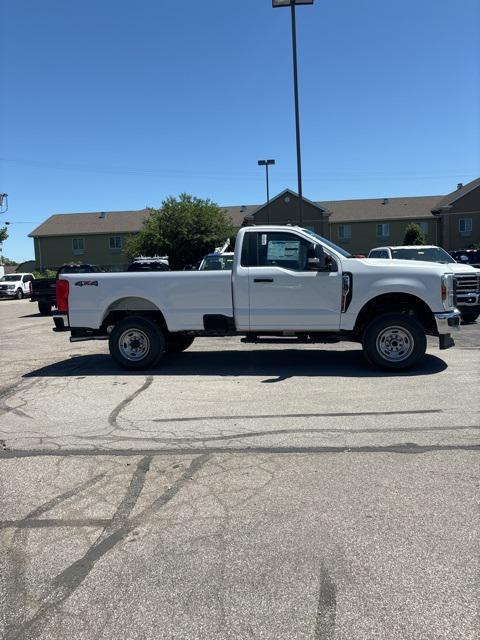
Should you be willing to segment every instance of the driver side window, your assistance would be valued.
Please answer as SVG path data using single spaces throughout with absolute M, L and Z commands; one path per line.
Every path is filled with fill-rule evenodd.
M 250 266 L 276 266 L 296 271 L 303 271 L 307 270 L 307 260 L 308 250 L 311 246 L 311 243 L 297 235 L 283 232 L 269 232 L 265 233 L 258 233 L 255 249 L 255 255 L 250 258 Z

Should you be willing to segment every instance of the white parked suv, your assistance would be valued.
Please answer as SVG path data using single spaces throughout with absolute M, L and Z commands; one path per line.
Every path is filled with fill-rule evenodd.
M 429 245 L 406 246 L 398 246 L 376 247 L 369 252 L 368 258 L 422 261 L 427 262 L 435 262 L 445 265 L 454 275 L 456 283 L 456 299 L 457 307 L 461 312 L 464 322 L 473 322 L 480 316 L 480 269 L 475 268 L 470 265 L 457 262 L 450 254 L 440 247 Z
M 3 276 L 0 280 L 0 298 L 12 298 L 21 299 L 30 295 L 30 282 L 35 279 L 34 275 L 30 273 L 14 273 Z

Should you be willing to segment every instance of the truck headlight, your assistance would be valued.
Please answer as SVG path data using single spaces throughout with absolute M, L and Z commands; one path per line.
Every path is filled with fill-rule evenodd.
M 441 278 L 441 297 L 443 305 L 445 309 L 450 309 L 455 306 L 454 289 L 454 281 L 453 274 L 444 274 Z

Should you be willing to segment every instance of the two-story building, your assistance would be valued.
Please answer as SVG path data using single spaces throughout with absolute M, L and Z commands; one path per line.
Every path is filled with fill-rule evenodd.
M 480 178 L 466 184 L 459 184 L 455 190 L 445 195 L 326 201 L 313 201 L 303 198 L 303 224 L 355 254 L 366 254 L 374 246 L 402 244 L 407 225 L 413 221 L 423 229 L 427 244 L 437 244 L 448 250 L 462 249 L 480 241 Z M 126 268 L 127 260 L 124 250 L 126 237 L 139 232 L 149 213 L 147 209 L 136 211 L 55 214 L 29 234 L 34 240 L 36 264 L 38 268 L 55 268 L 66 262 L 84 262 L 106 267 L 113 270 Z M 247 224 L 299 224 L 298 194 L 287 188 L 266 204 L 224 207 L 235 227 Z

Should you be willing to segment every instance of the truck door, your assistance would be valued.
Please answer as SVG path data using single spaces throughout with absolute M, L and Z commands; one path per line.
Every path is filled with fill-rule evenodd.
M 333 270 L 323 272 L 308 270 L 307 261 L 307 253 L 313 243 L 294 232 L 272 232 L 248 233 L 254 237 L 249 241 L 248 271 L 250 299 L 250 330 L 318 330 L 338 330 L 340 325 L 342 276 L 339 262 L 333 257 Z

